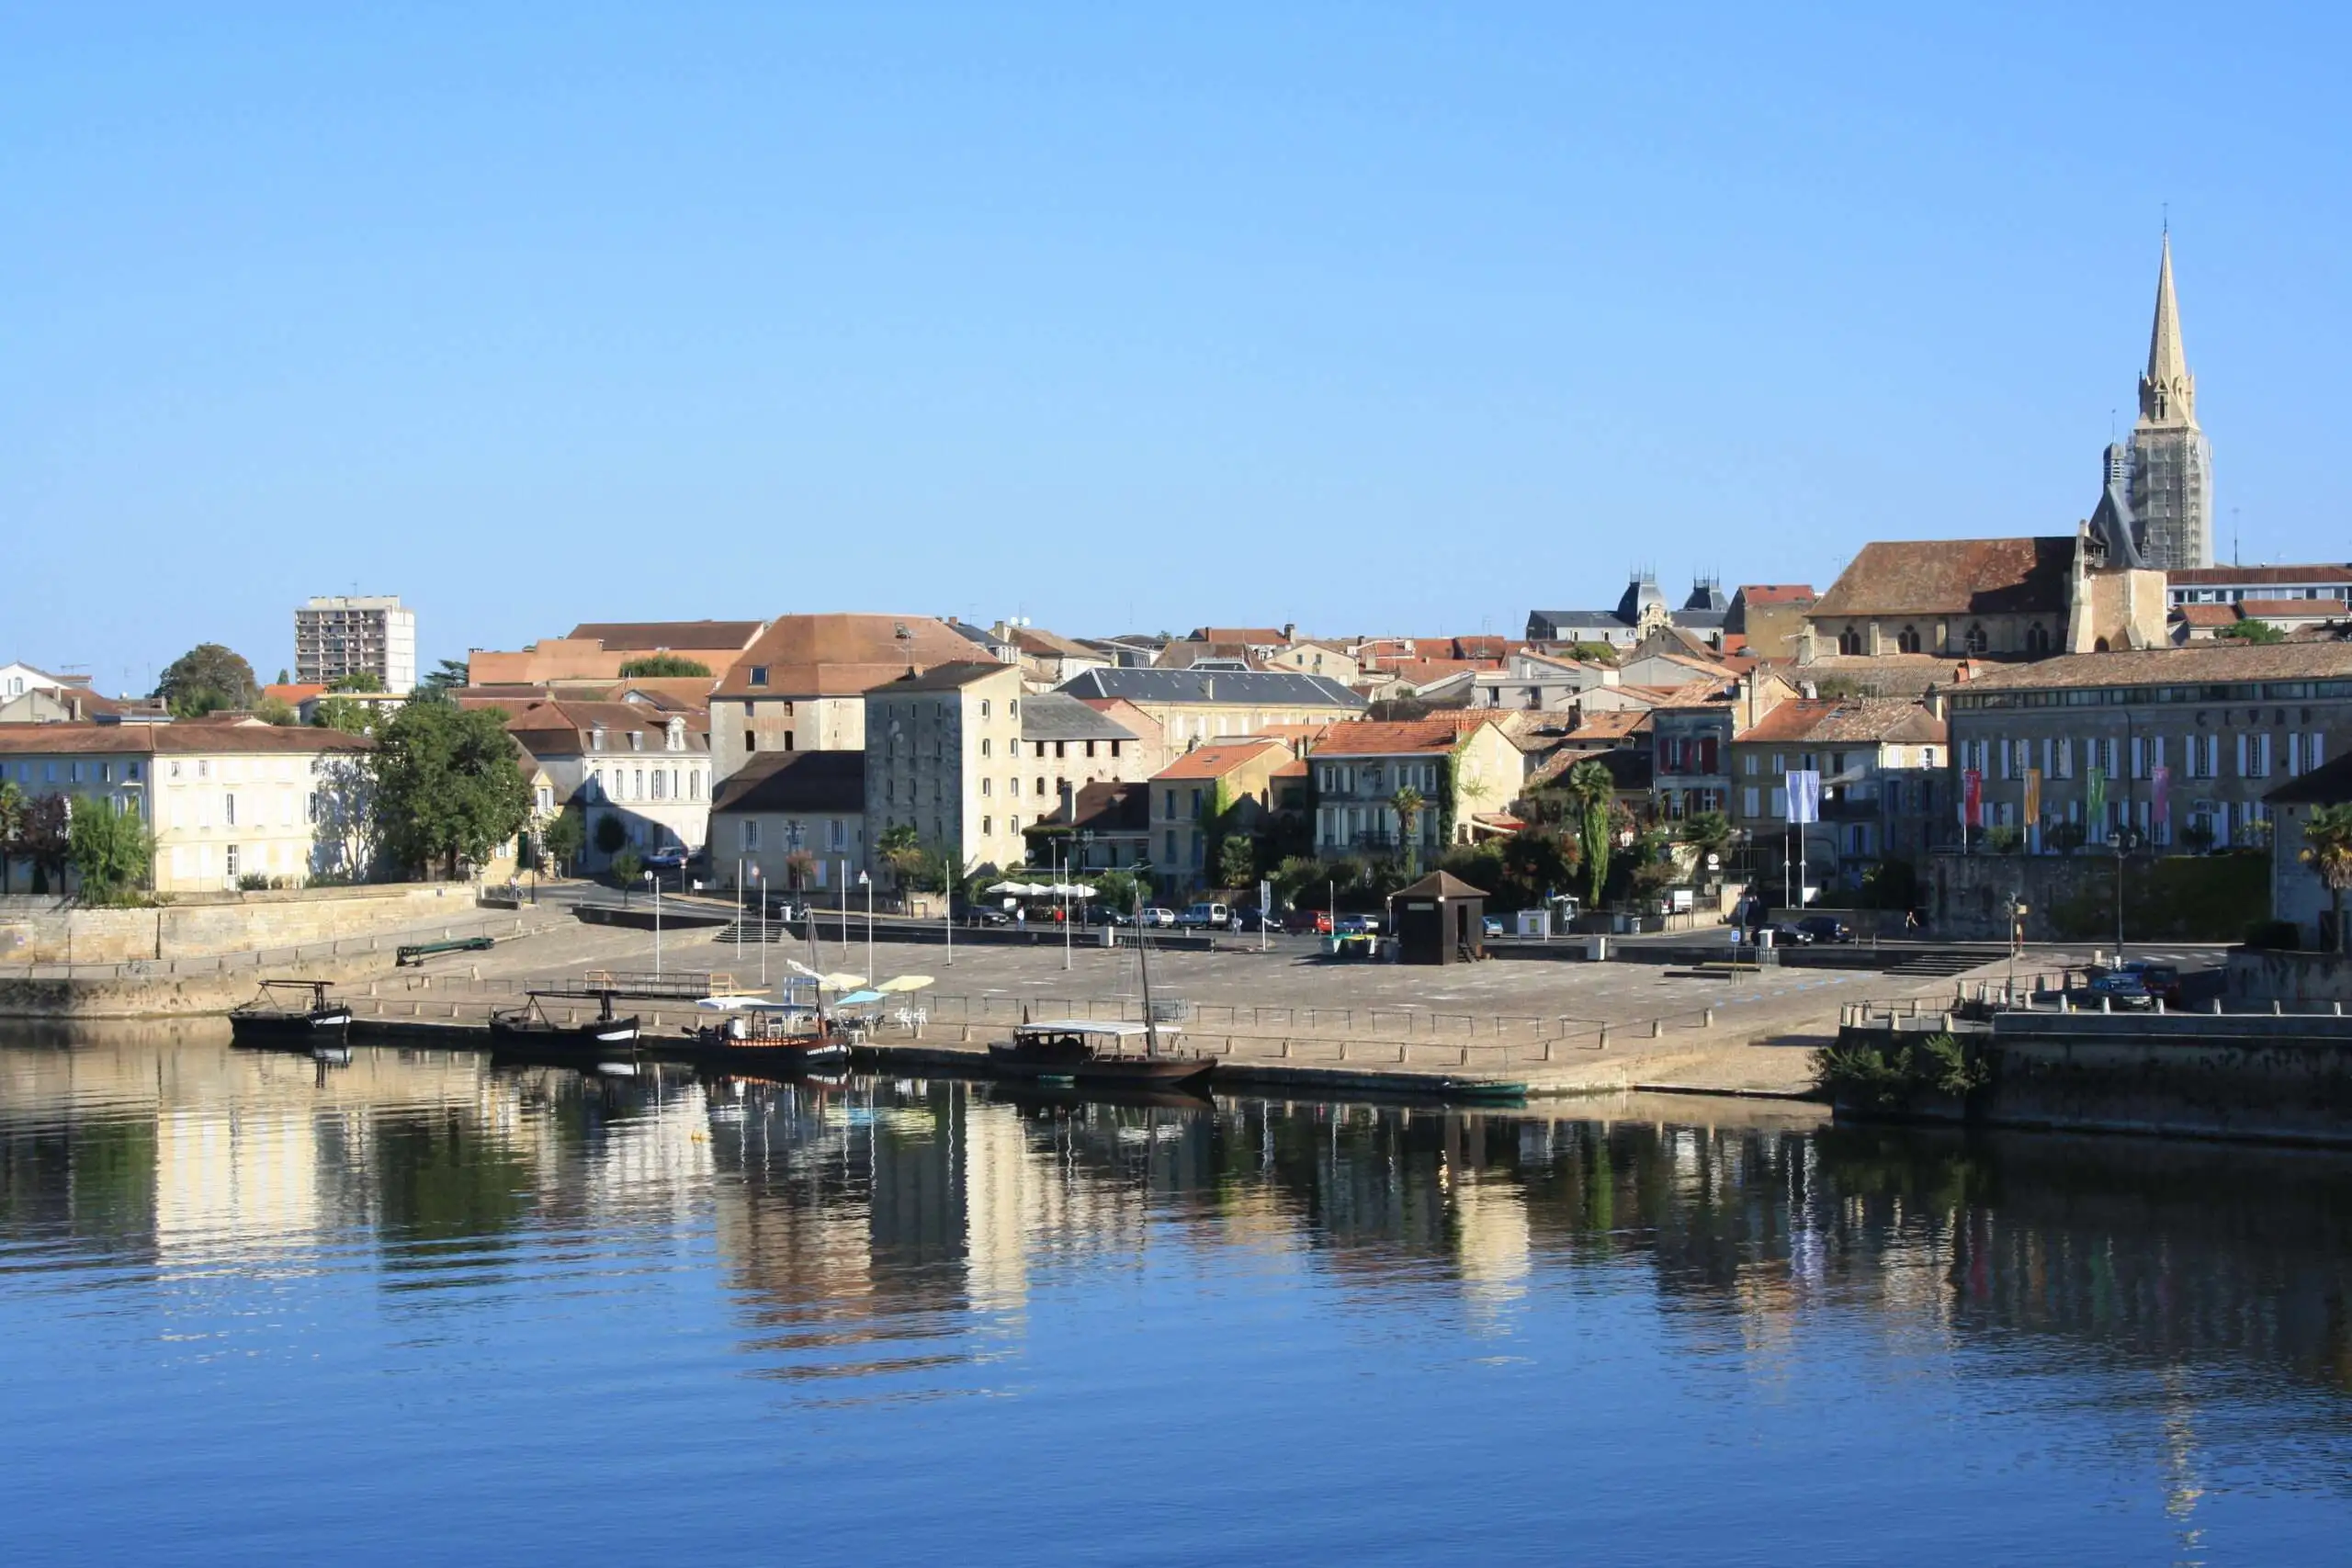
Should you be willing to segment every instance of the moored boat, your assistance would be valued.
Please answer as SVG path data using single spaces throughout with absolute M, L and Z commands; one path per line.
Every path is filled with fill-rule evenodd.
M 632 1055 L 640 1038 L 638 1017 L 616 1017 L 611 992 L 597 992 L 598 1017 L 586 1021 L 557 1023 L 548 1015 L 539 992 L 529 992 L 523 1006 L 494 1011 L 488 1020 L 492 1048 L 539 1055 L 568 1055 L 575 1054 L 606 1059 Z
M 696 1005 L 722 1015 L 708 1023 L 683 1026 L 680 1038 L 654 1037 L 646 1046 L 659 1055 L 679 1057 L 711 1066 L 770 1076 L 842 1071 L 849 1065 L 853 1042 L 812 995 L 809 1000 L 792 999 L 794 992 L 804 987 L 788 981 L 786 1000 L 732 996 L 706 998 Z
M 233 1043 L 240 1045 L 286 1047 L 310 1050 L 320 1047 L 340 1047 L 345 1043 L 353 1013 L 349 1004 L 329 998 L 329 982 L 311 980 L 262 980 L 260 995 L 229 1013 Z
M 1017 1025 L 1010 1041 L 991 1043 L 989 1048 L 991 1069 L 1006 1077 L 1029 1079 L 1063 1079 L 1074 1084 L 1116 1084 L 1169 1088 L 1203 1082 L 1214 1068 L 1215 1058 L 1162 1049 L 1159 1036 L 1171 1032 L 1166 1026 L 1087 1021 L 1055 1021 Z

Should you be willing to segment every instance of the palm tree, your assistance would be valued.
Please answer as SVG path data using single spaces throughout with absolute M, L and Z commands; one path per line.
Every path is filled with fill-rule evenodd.
M 28 800 L 20 787 L 13 782 L 0 781 L 0 894 L 6 894 L 10 888 L 9 874 L 11 859 L 19 853 L 27 825 Z
M 2341 954 L 2347 949 L 2343 901 L 2347 888 L 2352 888 L 2352 803 L 2315 806 L 2303 832 L 2306 844 L 2300 856 L 2330 891 L 2335 952 Z
M 1579 849 L 1588 874 L 1590 907 L 1598 908 L 1608 874 L 1610 851 L 1610 808 L 1614 792 L 1614 779 L 1605 765 L 1591 758 L 1575 764 L 1567 773 L 1563 788 L 1577 812 L 1577 829 Z
M 1407 878 L 1410 880 L 1418 876 L 1418 824 L 1426 807 L 1425 798 L 1417 788 L 1408 784 L 1399 787 L 1390 798 L 1389 805 L 1396 816 L 1400 839 L 1404 852 Z

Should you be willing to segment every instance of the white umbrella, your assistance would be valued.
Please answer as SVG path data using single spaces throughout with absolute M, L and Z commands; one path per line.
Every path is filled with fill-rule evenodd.
M 915 991 L 934 985 L 933 976 L 919 975 L 908 975 L 895 977 L 881 984 L 876 987 L 879 992 L 888 994 Z
M 695 1006 L 701 1009 L 724 1011 L 736 1010 L 765 1003 L 770 999 L 760 996 L 741 994 L 714 996 L 697 999 Z
M 991 885 L 983 890 L 989 894 L 1022 895 L 1030 891 L 1029 885 L 1007 880 Z
M 797 960 L 786 959 L 786 965 L 793 973 L 802 977 L 816 980 L 823 979 L 819 972 Z

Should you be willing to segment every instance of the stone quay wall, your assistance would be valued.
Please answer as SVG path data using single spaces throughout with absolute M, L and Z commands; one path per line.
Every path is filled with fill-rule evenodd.
M 55 900 L 20 897 L 0 899 L 0 976 L 15 964 L 98 964 L 204 957 L 380 933 L 440 919 L 471 919 L 474 908 L 473 889 L 467 884 L 404 884 L 205 896 L 149 908 L 97 909 L 61 907 Z

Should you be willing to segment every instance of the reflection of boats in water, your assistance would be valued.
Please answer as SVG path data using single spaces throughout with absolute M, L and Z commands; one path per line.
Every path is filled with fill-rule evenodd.
M 1207 1094 L 1186 1086 L 1157 1087 L 1148 1084 L 1131 1087 L 1114 1082 L 1094 1082 L 1082 1087 L 1074 1081 L 1050 1075 L 999 1082 L 987 1089 L 989 1101 L 1007 1105 L 1018 1111 L 1063 1111 L 1091 1105 L 1123 1108 L 1198 1111 L 1214 1111 L 1215 1103 Z
M 989 1066 L 1002 1077 L 1060 1082 L 1073 1086 L 1123 1085 L 1170 1088 L 1205 1081 L 1215 1064 L 1211 1057 L 1161 1052 L 1158 1043 L 1162 1027 L 1146 1023 L 1060 1021 L 1020 1024 L 1009 1042 L 990 1043 Z
M 614 1058 L 627 1059 L 634 1055 L 640 1034 L 636 1016 L 616 1017 L 611 989 L 592 992 L 598 1003 L 598 1017 L 584 1022 L 558 1024 L 548 1015 L 542 998 L 573 993 L 531 991 L 523 1006 L 493 1011 L 488 1022 L 492 1050 L 572 1063 Z
M 232 1041 L 236 1045 L 301 1049 L 339 1048 L 345 1045 L 353 1012 L 348 1003 L 329 999 L 329 982 L 296 979 L 262 980 L 260 995 L 229 1013 Z
M 853 1032 L 841 1027 L 823 1006 L 814 980 L 786 980 L 784 1000 L 751 996 L 722 996 L 701 998 L 696 1007 L 718 1015 L 707 1023 L 684 1026 L 681 1037 L 654 1037 L 645 1043 L 647 1050 L 665 1057 L 678 1057 L 732 1072 L 771 1077 L 847 1071 L 853 1044 Z

